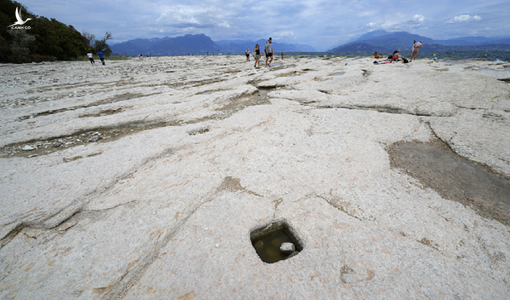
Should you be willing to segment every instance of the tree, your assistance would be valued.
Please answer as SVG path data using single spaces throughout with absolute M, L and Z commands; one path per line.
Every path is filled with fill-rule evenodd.
M 74 59 L 89 52 L 94 35 L 84 36 L 72 26 L 60 22 L 54 19 L 48 19 L 42 16 L 38 16 L 30 12 L 21 4 L 12 0 L 0 0 L 0 62 L 24 62 L 50 60 L 67 60 Z M 20 8 L 23 19 L 28 18 L 32 19 L 26 24 L 31 28 L 26 30 L 14 29 L 20 32 L 9 31 L 10 26 L 17 21 L 15 11 Z M 106 38 L 112 38 L 110 34 L 106 36 Z
M 32 43 L 36 40 L 34 36 L 27 34 L 26 30 L 19 30 L 11 29 L 7 31 L 12 37 L 13 39 L 11 43 L 11 49 L 12 53 L 9 59 L 16 63 L 28 62 L 28 54 L 30 53 L 29 46 Z
M 82 33 L 81 33 L 84 38 L 88 41 L 88 44 L 87 45 L 91 46 L 93 41 L 95 40 L 95 35 L 86 31 L 82 31 Z
M 100 40 L 95 40 L 94 43 L 94 48 L 96 52 L 104 52 L 102 53 L 106 56 L 109 56 L 112 52 L 112 51 L 106 41 L 110 39 L 113 39 L 111 32 L 106 32 L 104 38 Z

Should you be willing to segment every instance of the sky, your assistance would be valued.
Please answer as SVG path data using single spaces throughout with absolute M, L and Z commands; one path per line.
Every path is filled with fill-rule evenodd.
M 312 45 L 317 51 L 324 51 L 370 31 L 381 29 L 388 31 L 405 31 L 439 40 L 467 36 L 484 36 L 489 37 L 510 36 L 510 1 L 480 0 L 475 1 L 469 0 L 460 1 L 442 0 L 417 1 L 405 0 L 347 0 L 239 0 L 235 1 L 225 0 L 179 0 L 154 0 L 150 1 L 138 0 L 87 0 L 78 1 L 58 0 L 18 0 L 33 14 L 55 19 L 73 27 L 79 31 L 91 33 L 101 39 L 108 30 L 114 38 L 111 42 L 117 43 L 137 38 L 175 37 L 187 34 L 205 34 L 214 40 L 255 40 L 272 38 L 276 42 L 294 43 Z

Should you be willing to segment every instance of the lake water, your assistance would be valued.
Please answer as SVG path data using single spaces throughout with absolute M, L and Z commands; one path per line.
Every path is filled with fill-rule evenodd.
M 421 50 L 418 55 L 418 58 L 425 58 L 450 59 L 486 59 L 490 61 L 510 62 L 510 51 L 489 51 L 485 52 L 477 51 L 431 51 Z M 373 55 L 374 52 L 361 51 L 357 52 L 284 52 L 284 56 L 296 56 L 325 57 L 341 56 L 354 57 L 364 57 Z M 402 51 L 400 54 L 405 57 L 410 57 L 410 51 Z M 384 53 L 383 51 L 382 56 L 388 56 L 392 53 Z

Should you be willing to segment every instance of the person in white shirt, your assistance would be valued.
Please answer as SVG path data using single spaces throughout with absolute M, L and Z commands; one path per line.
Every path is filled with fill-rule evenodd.
M 87 55 L 92 65 L 95 63 L 92 53 L 88 52 Z

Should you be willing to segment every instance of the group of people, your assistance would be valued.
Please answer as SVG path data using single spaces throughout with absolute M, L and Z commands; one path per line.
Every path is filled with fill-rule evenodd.
M 270 68 L 274 57 L 274 53 L 272 43 L 272 39 L 270 36 L 268 41 L 267 41 L 264 49 L 266 58 L 266 68 Z M 254 57 L 255 61 L 254 67 L 259 68 L 260 68 L 260 64 L 261 52 L 259 44 L 256 44 L 255 48 L 252 53 L 253 57 Z M 247 61 L 250 61 L 250 51 L 248 48 L 245 52 L 246 58 L 247 56 Z M 282 55 L 281 59 L 283 59 L 283 53 L 282 51 Z
M 87 55 L 91 63 L 91 65 L 94 65 L 95 63 L 95 59 L 94 61 L 93 54 L 90 52 L 88 52 Z M 97 53 L 97 54 L 99 57 L 102 63 L 102 65 L 105 65 L 104 56 L 104 54 L 100 51 L 98 52 Z
M 423 46 L 420 40 L 419 42 L 414 41 L 413 44 L 411 51 L 411 56 L 410 60 L 402 56 L 400 56 L 399 50 L 395 50 L 391 55 L 387 57 L 387 61 L 389 62 L 398 61 L 402 61 L 405 63 L 411 62 L 415 60 L 419 52 L 420 48 L 424 47 Z M 374 58 L 379 59 L 383 58 L 385 57 L 375 51 Z

